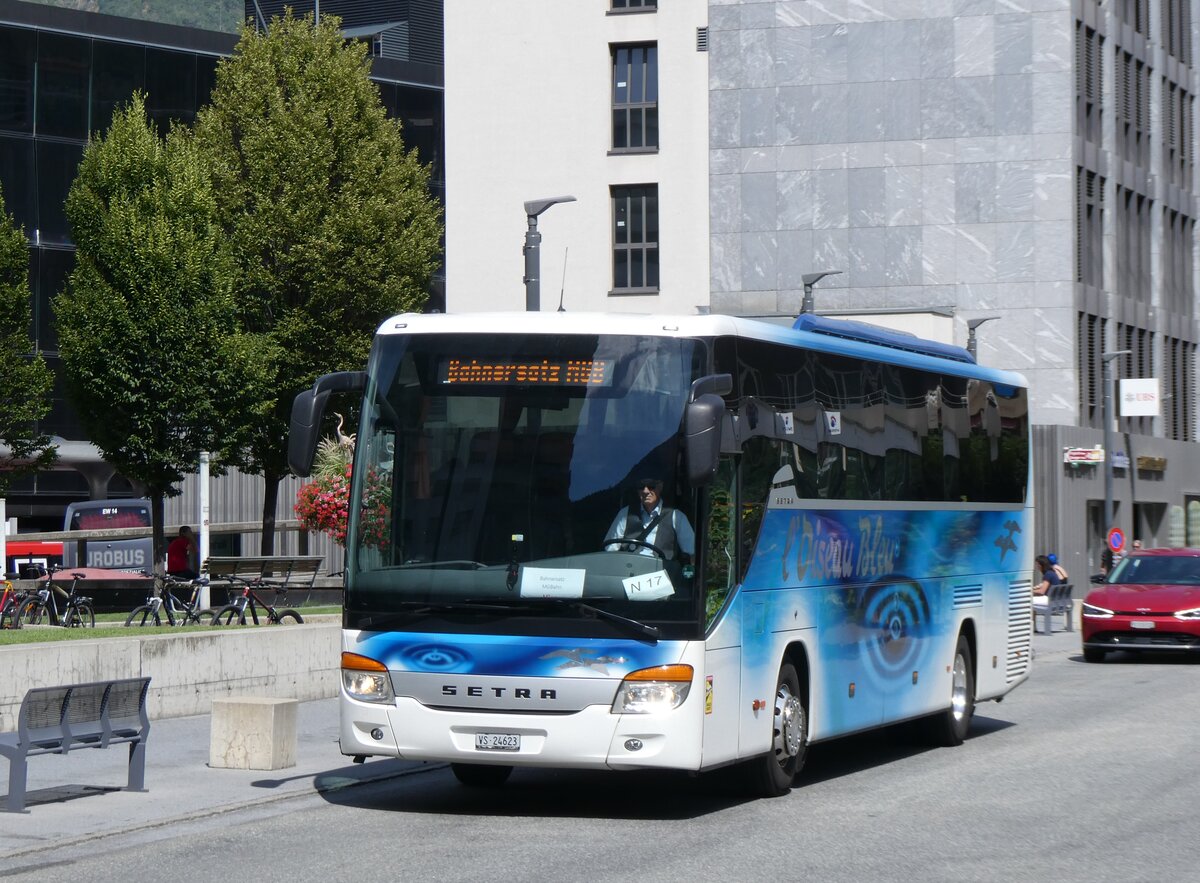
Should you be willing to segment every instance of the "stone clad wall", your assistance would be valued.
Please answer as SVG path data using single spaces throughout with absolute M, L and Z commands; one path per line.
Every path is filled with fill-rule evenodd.
M 210 713 L 212 699 L 239 696 L 292 698 L 303 701 L 333 697 L 337 694 L 340 663 L 340 621 L 332 621 L 280 626 L 235 628 L 206 631 L 158 630 L 125 638 L 61 641 L 0 647 L 0 732 L 15 732 L 20 703 L 29 688 L 127 677 L 150 676 L 149 715 L 153 719 Z

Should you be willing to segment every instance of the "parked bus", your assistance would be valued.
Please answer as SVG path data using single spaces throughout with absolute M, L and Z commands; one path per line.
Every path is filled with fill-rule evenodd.
M 64 518 L 64 530 L 99 530 L 151 526 L 151 508 L 149 499 L 132 499 L 93 500 L 68 504 Z M 90 540 L 85 545 L 84 565 L 77 565 L 76 542 L 66 542 L 63 549 L 63 563 L 66 568 L 80 566 L 132 571 L 151 571 L 153 564 L 152 538 L 148 536 L 128 539 Z
M 753 793 L 786 793 L 811 744 L 910 719 L 937 744 L 961 744 L 978 701 L 1000 699 L 1028 676 L 1031 638 L 1032 513 L 1027 395 L 1021 376 L 979 366 L 966 350 L 871 326 L 804 315 L 791 327 L 738 318 L 516 313 L 499 315 L 402 315 L 380 327 L 365 371 L 325 375 L 294 402 L 289 458 L 296 474 L 308 474 L 326 402 L 332 393 L 363 391 L 352 485 L 345 581 L 340 734 L 341 753 L 448 762 L 465 785 L 500 785 L 514 766 L 702 770 L 736 764 Z M 671 542 L 636 529 L 634 515 L 656 485 Z

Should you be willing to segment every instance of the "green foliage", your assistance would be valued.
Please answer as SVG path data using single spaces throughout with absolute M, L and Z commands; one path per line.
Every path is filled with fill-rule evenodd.
M 212 170 L 219 219 L 231 246 L 237 274 L 235 292 L 246 327 L 265 336 L 272 343 L 266 362 L 273 379 L 268 419 L 260 423 L 253 440 L 251 465 L 268 477 L 268 506 L 272 481 L 286 473 L 286 437 L 292 399 L 319 375 L 336 370 L 357 369 L 364 364 L 375 329 L 386 316 L 422 307 L 439 252 L 440 210 L 427 191 L 428 171 L 403 145 L 398 122 L 387 119 L 376 88 L 368 78 L 369 62 L 363 45 L 343 40 L 336 17 L 295 19 L 291 14 L 273 21 L 265 35 L 246 28 L 232 57 L 220 63 L 211 105 L 200 112 L 195 133 Z
M 129 107 L 118 112 L 104 137 L 89 143 L 65 206 L 78 249 L 75 269 L 54 305 L 67 390 L 92 441 L 123 475 L 144 483 L 155 502 L 155 531 L 161 530 L 161 496 L 177 494 L 176 484 L 196 467 L 201 451 L 214 451 L 228 463 L 244 441 L 237 433 L 261 395 L 265 379 L 258 356 L 271 351 L 268 343 L 239 332 L 233 289 L 233 265 L 216 218 L 212 185 L 195 144 L 184 129 L 173 129 L 164 142 L 147 119 L 142 95 L 135 95 Z
M 53 376 L 40 354 L 34 353 L 29 336 L 31 313 L 28 280 L 29 255 L 26 237 L 4 209 L 3 196 L 0 192 L 0 446 L 7 449 L 6 455 L 0 457 L 0 496 L 14 477 L 48 467 L 57 456 L 48 436 L 35 431 L 36 422 L 49 412 Z

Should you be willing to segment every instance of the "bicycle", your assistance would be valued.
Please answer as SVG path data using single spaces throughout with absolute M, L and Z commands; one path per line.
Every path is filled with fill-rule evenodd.
M 20 629 L 22 622 L 16 614 L 20 606 L 29 595 L 29 591 L 24 589 L 19 590 L 15 589 L 11 581 L 5 579 L 1 581 L 3 589 L 0 593 L 0 629 Z
M 22 625 L 41 625 L 48 618 L 48 624 L 70 628 L 95 626 L 95 616 L 91 597 L 80 596 L 77 592 L 78 581 L 87 577 L 83 573 L 71 572 L 72 581 L 69 591 L 54 582 L 54 575 L 60 571 L 54 570 L 48 577 L 45 584 L 32 592 L 28 598 L 18 607 L 16 614 Z M 57 597 L 65 598 L 65 608 L 60 614 Z
M 188 580 L 167 575 L 155 578 L 153 587 L 145 602 L 130 613 L 124 625 L 143 627 L 147 625 L 161 626 L 164 613 L 169 626 L 210 625 L 214 612 L 209 608 L 200 609 L 200 590 L 210 582 L 207 577 Z M 175 594 L 174 589 L 185 588 L 189 589 L 186 600 Z
M 281 597 L 286 603 L 287 587 L 266 583 L 261 577 L 251 580 L 231 575 L 227 578 L 232 583 L 243 585 L 241 593 L 236 599 L 218 610 L 213 616 L 212 625 L 227 625 L 231 624 L 246 625 L 246 613 L 248 607 L 254 625 L 259 625 L 259 608 L 266 612 L 268 624 L 281 624 L 291 621 L 302 624 L 303 620 L 298 612 L 290 608 L 280 609 L 266 602 L 257 591 L 264 588 L 273 588 L 278 601 Z

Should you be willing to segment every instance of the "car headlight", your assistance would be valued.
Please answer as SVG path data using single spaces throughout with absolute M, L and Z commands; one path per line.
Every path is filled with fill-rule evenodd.
M 613 713 L 626 714 L 647 714 L 668 711 L 680 706 L 688 696 L 694 672 L 692 666 L 684 664 L 673 664 L 638 670 L 627 675 L 620 686 L 611 709 Z
M 341 656 L 341 664 L 343 688 L 348 696 L 359 701 L 376 703 L 393 702 L 395 697 L 386 665 L 378 661 L 358 654 L 343 652 Z
M 1200 608 L 1192 609 L 1174 612 L 1175 618 L 1182 620 L 1200 620 Z
M 1082 616 L 1089 618 L 1112 618 L 1114 615 L 1114 611 L 1084 602 L 1082 605 Z

